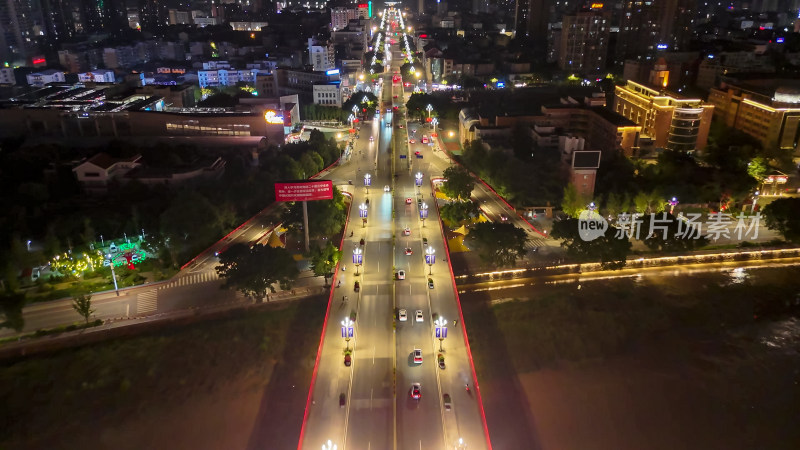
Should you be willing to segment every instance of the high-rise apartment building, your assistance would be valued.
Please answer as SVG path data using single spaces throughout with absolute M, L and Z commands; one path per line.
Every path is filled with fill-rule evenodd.
M 343 29 L 347 27 L 349 23 L 349 21 L 357 18 L 357 12 L 354 8 L 340 7 L 335 7 L 331 9 L 331 27 L 332 31 L 335 31 Z
M 313 67 L 313 71 L 325 71 L 333 69 L 335 66 L 335 51 L 332 42 L 318 42 L 312 38 L 308 38 L 308 45 L 309 62 Z
M 548 10 L 549 0 L 517 0 L 515 12 L 515 28 L 517 36 L 526 36 L 540 42 L 545 43 L 547 36 L 547 27 L 549 15 Z
M 616 47 L 616 63 L 621 66 L 626 59 L 635 59 L 653 57 L 659 50 L 682 51 L 687 49 L 691 38 L 693 18 L 695 4 L 693 0 L 625 0 L 621 6 L 619 32 Z
M 563 16 L 559 45 L 558 63 L 561 69 L 587 74 L 599 73 L 605 69 L 609 38 L 610 20 L 608 13 L 604 13 L 597 11 L 583 11 L 575 14 Z
M 34 15 L 33 4 L 32 0 L 0 0 L 0 62 L 25 62 L 30 63 L 29 59 L 36 52 L 35 37 L 33 29 L 33 19 Z

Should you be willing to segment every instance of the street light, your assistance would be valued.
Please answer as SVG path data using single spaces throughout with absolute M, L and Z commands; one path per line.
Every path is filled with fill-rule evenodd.
M 751 209 L 751 214 L 754 213 L 754 212 L 758 198 L 759 194 L 760 196 L 760 191 L 755 191 L 753 197 L 753 201 Z
M 367 196 L 369 193 L 369 187 L 371 184 L 371 176 L 369 173 L 365 173 L 364 176 L 364 187 L 365 185 Z
M 359 210 L 360 218 L 362 218 L 362 228 L 364 228 L 366 223 L 368 208 L 366 204 L 363 203 L 359 205 Z
M 420 206 L 419 215 L 420 213 L 420 219 L 421 219 L 423 223 L 423 227 L 425 226 L 425 222 L 424 222 L 428 215 L 428 205 L 424 202 L 422 202 Z
M 433 108 L 431 104 L 428 104 L 426 108 L 426 110 L 428 113 L 428 118 L 430 118 L 431 113 L 433 109 Z
M 669 202 L 668 202 L 671 207 L 670 210 L 670 215 L 673 215 L 675 206 L 679 203 L 676 197 L 672 197 Z
M 428 246 L 425 251 L 425 261 L 429 266 L 429 275 L 432 275 L 432 266 L 435 262 L 435 250 L 432 246 Z
M 346 350 L 349 350 L 349 341 L 351 337 L 353 337 L 354 332 L 353 327 L 354 322 L 348 317 L 341 321 L 342 327 L 342 334 L 346 342 Z
M 353 249 L 353 263 L 356 267 L 356 274 L 354 275 L 358 276 L 359 274 L 358 270 L 359 266 L 363 263 L 363 250 L 359 247 L 357 247 Z
M 353 122 L 355 119 L 355 117 L 352 113 L 350 116 L 349 114 L 348 120 L 350 124 L 350 127 L 353 128 Z
M 594 212 L 596 209 L 596 204 L 593 202 L 591 202 L 588 206 L 589 211 Z
M 116 295 L 117 296 L 119 296 L 119 293 L 117 281 L 115 274 L 114 267 L 114 262 L 112 258 L 111 260 L 111 255 L 110 253 L 106 255 L 109 261 L 111 269 L 113 282 Z
M 442 344 L 443 340 L 447 337 L 447 326 L 446 328 L 447 320 L 441 316 L 434 322 L 435 326 L 435 336 L 439 339 L 440 343 L 440 347 L 439 352 L 443 352 Z
M 357 116 L 358 112 L 358 107 L 357 105 L 353 105 L 353 109 L 352 107 L 353 114 Z
M 322 445 L 322 450 L 337 450 L 337 445 L 333 444 L 332 444 L 331 440 L 328 440 L 327 443 Z
M 421 188 L 423 179 L 423 175 L 421 172 L 417 172 L 415 176 L 415 182 L 416 186 Z
M 433 126 L 434 130 L 433 134 L 431 135 L 435 137 L 436 135 L 436 127 L 438 123 L 438 119 L 437 118 L 433 118 L 431 122 Z

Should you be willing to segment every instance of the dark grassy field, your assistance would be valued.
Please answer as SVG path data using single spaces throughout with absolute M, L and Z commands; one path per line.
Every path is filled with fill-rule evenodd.
M 81 448 L 148 448 L 143 442 L 113 443 L 115 430 L 147 417 L 166 415 L 187 403 L 202 404 L 202 397 L 239 392 L 227 388 L 233 385 L 255 386 L 249 393 L 255 398 L 260 395 L 262 406 L 256 417 L 247 418 L 256 425 L 244 441 L 258 443 L 267 431 L 287 442 L 297 442 L 309 382 L 325 308 L 327 296 L 231 313 L 226 317 L 177 328 L 158 331 L 27 359 L 3 363 L 0 372 L 0 448 L 40 448 L 60 443 L 56 448 L 74 448 L 78 441 Z M 153 445 L 185 448 L 182 442 L 184 435 L 164 436 L 161 442 L 145 441 Z M 103 434 L 105 441 L 92 443 L 91 436 Z M 187 418 L 173 417 L 176 424 Z M 206 416 L 214 416 L 217 412 L 209 410 Z M 223 400 L 235 403 L 236 398 Z

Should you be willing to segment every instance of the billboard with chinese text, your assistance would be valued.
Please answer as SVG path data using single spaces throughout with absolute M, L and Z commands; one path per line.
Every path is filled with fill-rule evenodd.
M 329 200 L 333 198 L 333 185 L 331 180 L 316 180 L 312 181 L 289 182 L 275 183 L 275 189 L 276 201 L 300 201 L 323 200 Z

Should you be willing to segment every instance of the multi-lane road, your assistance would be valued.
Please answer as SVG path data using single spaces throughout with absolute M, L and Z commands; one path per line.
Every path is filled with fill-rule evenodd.
M 354 157 L 334 173 L 354 182 L 353 203 L 343 246 L 345 259 L 350 260 L 354 248 L 363 251 L 363 265 L 357 278 L 351 264 L 336 276 L 345 280 L 333 295 L 303 430 L 301 448 L 317 449 L 329 440 L 341 449 L 453 449 L 463 442 L 471 449 L 489 448 L 485 425 L 470 358 L 462 330 L 460 314 L 432 192 L 431 177 L 438 177 L 449 164 L 448 158 L 434 154 L 430 147 L 417 144 L 409 148 L 405 130 L 409 128 L 404 113 L 405 94 L 401 83 L 393 83 L 392 74 L 400 69 L 396 57 L 388 74 L 383 77 L 381 116 L 363 124 L 354 151 Z M 434 320 L 440 317 L 447 321 L 448 337 L 441 343 L 435 337 Z M 342 337 L 342 321 L 355 315 L 354 335 L 348 344 Z M 420 221 L 418 199 L 429 204 L 427 222 Z M 367 225 L 361 221 L 358 205 L 368 203 Z M 432 266 L 427 265 L 424 256 L 432 250 L 437 258 Z M 352 365 L 344 365 L 345 348 L 352 349 Z M 413 384 L 420 384 L 421 398 L 412 398 Z M 438 368 L 437 358 L 440 353 L 445 357 L 445 369 Z M 414 360 L 413 349 L 421 349 L 422 363 Z M 423 173 L 423 186 L 415 186 L 416 173 Z M 371 187 L 364 186 L 365 171 L 371 175 Z M 452 407 L 446 409 L 443 399 L 447 393 Z M 405 310 L 407 320 L 400 321 L 398 312 Z M 360 284 L 359 292 L 354 291 L 355 280 Z M 399 279 L 398 271 L 404 271 L 404 279 Z M 413 157 L 418 150 L 424 158 Z

